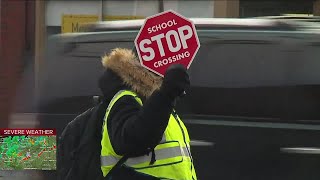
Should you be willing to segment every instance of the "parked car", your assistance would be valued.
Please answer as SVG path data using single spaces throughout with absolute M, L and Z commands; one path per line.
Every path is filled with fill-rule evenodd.
M 200 49 L 189 70 L 192 87 L 187 96 L 180 100 L 177 109 L 188 127 L 192 142 L 191 149 L 199 179 L 241 180 L 320 180 L 320 174 L 320 69 L 320 33 L 318 29 L 300 26 L 295 23 L 287 23 L 283 21 L 259 19 L 210 19 L 194 18 L 201 45 Z M 50 39 L 46 58 L 42 65 L 39 83 L 38 104 L 41 127 L 56 128 L 59 135 L 66 124 L 77 115 L 92 106 L 92 97 L 101 95 L 97 85 L 97 79 L 104 69 L 101 65 L 101 57 L 112 49 L 118 47 L 133 48 L 133 42 L 144 20 L 132 20 L 97 23 L 86 27 L 86 32 L 60 35 Z

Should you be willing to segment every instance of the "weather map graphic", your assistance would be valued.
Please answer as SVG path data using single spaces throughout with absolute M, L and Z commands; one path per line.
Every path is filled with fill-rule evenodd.
M 56 170 L 56 135 L 13 135 L 7 136 L 2 134 L 0 137 L 0 170 L 23 170 L 27 169 L 42 170 Z

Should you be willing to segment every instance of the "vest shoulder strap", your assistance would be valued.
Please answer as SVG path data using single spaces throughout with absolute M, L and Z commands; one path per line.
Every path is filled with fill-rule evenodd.
M 140 105 L 142 106 L 142 101 L 135 92 L 128 90 L 120 90 L 119 92 L 115 94 L 113 98 L 111 100 L 107 108 L 105 116 L 105 121 L 106 121 L 110 111 L 113 106 L 121 97 L 129 95 L 129 96 L 133 96 Z
M 111 108 L 117 100 L 124 96 L 128 95 L 132 96 L 137 100 L 140 105 L 142 105 L 142 101 L 135 92 L 128 90 L 121 90 L 117 93 L 116 93 L 110 102 L 108 106 L 109 109 L 109 107 Z

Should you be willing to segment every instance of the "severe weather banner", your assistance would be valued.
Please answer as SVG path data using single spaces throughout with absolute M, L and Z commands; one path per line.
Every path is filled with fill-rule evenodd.
M 0 170 L 22 170 L 26 169 L 45 170 L 56 170 L 56 129 L 19 129 L 0 129 Z

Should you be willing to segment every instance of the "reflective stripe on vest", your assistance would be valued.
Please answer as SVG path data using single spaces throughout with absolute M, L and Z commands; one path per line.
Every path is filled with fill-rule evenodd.
M 189 141 L 190 141 L 187 130 L 184 126 L 182 121 L 177 117 L 170 115 L 169 122 L 160 142 L 154 149 L 154 158 L 151 152 L 147 155 L 131 158 L 129 158 L 124 164 L 135 169 L 136 171 L 158 177 L 169 179 L 177 179 L 196 180 L 197 178 L 193 166 L 189 151 Z M 142 104 L 141 99 L 133 92 L 125 90 L 123 91 L 119 91 L 113 98 L 108 105 L 104 120 L 104 124 L 102 129 L 101 152 L 101 168 L 104 178 L 122 157 L 122 156 L 116 154 L 112 146 L 108 133 L 107 123 L 109 112 L 118 99 L 124 96 L 129 95 L 134 97 L 141 106 Z
M 164 149 L 159 149 L 154 151 L 155 153 L 156 160 L 160 160 L 170 158 L 181 156 L 184 156 L 189 157 L 188 154 L 187 148 L 186 147 L 182 147 L 178 146 L 177 147 L 173 147 Z M 125 164 L 129 166 L 134 166 L 143 163 L 149 163 L 151 160 L 151 153 L 150 155 L 146 155 L 134 158 L 129 158 L 126 162 Z M 116 163 L 121 159 L 114 156 L 108 155 L 110 156 L 101 156 L 101 165 L 103 166 L 107 166 L 116 165 Z

